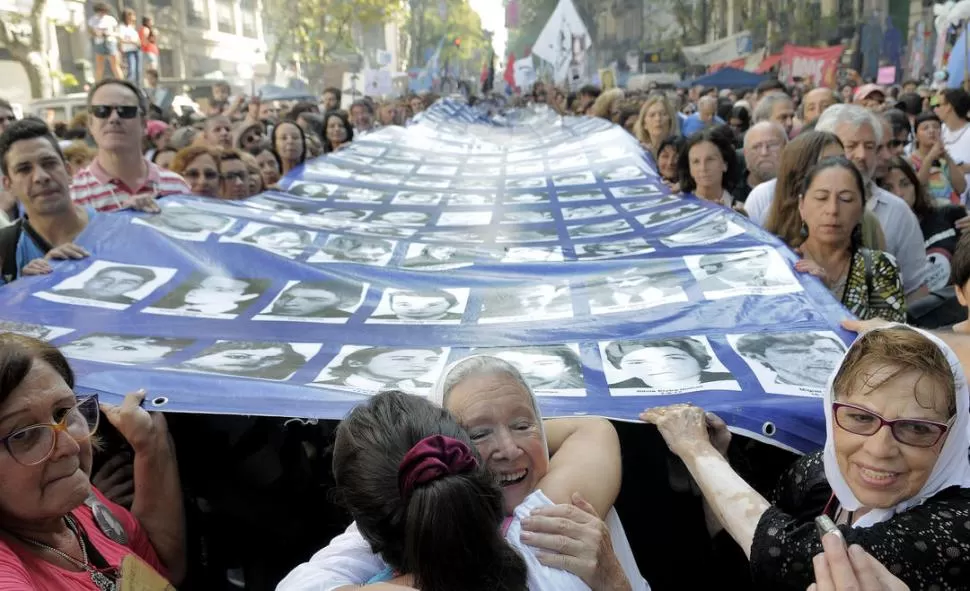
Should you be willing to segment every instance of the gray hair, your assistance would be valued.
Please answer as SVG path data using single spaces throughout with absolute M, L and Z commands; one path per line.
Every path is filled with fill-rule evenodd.
M 761 121 L 750 127 L 744 136 L 743 145 L 743 149 L 747 150 L 749 146 L 749 139 L 751 135 L 751 132 L 757 129 L 770 129 L 776 133 L 781 138 L 783 145 L 787 145 L 788 141 L 788 137 L 782 125 L 773 121 Z
M 477 355 L 457 362 L 443 378 L 443 395 L 442 406 L 447 408 L 447 400 L 454 388 L 466 379 L 470 377 L 497 374 L 507 375 L 520 384 L 528 394 L 537 418 L 542 419 L 536 399 L 522 374 L 510 363 L 500 358 L 488 355 Z
M 791 98 L 785 94 L 771 94 L 765 96 L 758 102 L 753 114 L 755 123 L 770 121 L 776 104 L 784 102 L 794 104 Z
M 835 134 L 838 127 L 842 125 L 850 125 L 854 130 L 864 126 L 868 126 L 873 130 L 877 144 L 881 144 L 883 140 L 883 131 L 882 124 L 875 115 L 868 110 L 858 105 L 836 104 L 825 110 L 817 121 L 815 127 L 815 131 L 823 131 Z

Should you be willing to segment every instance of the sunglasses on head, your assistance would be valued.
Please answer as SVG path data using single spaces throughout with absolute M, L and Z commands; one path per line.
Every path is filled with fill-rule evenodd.
M 89 112 L 96 118 L 101 119 L 108 119 L 113 111 L 117 112 L 120 118 L 125 119 L 131 119 L 136 117 L 139 113 L 139 106 L 121 105 L 114 106 L 110 105 L 93 105 L 89 108 Z

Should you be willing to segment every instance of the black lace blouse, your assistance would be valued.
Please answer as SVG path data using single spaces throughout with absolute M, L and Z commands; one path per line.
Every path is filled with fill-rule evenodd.
M 914 590 L 941 591 L 970 589 L 970 489 L 951 487 L 940 492 L 922 504 L 868 528 L 839 527 L 847 543 L 860 545 Z M 773 505 L 762 516 L 755 532 L 750 559 L 751 574 L 758 589 L 804 591 L 814 580 L 812 558 L 823 551 L 814 520 L 824 509 L 832 493 L 824 474 L 822 451 L 801 457 L 783 474 L 777 487 L 769 500 Z

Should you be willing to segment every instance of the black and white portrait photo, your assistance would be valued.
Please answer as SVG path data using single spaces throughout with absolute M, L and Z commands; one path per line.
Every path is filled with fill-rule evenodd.
M 514 366 L 524 377 L 535 394 L 539 396 L 560 396 L 581 397 L 587 395 L 582 370 L 582 363 L 578 353 L 579 347 L 575 344 L 567 345 L 547 345 L 501 349 L 476 349 L 472 353 L 491 355 L 502 359 Z
M 460 179 L 456 179 L 454 183 L 454 188 L 462 190 L 487 191 L 495 191 L 500 181 L 496 181 L 494 178 L 470 178 L 466 176 Z
M 357 188 L 347 188 L 336 197 L 336 200 L 341 201 L 364 203 L 382 203 L 385 199 L 386 195 L 383 191 L 371 189 Z
M 389 185 L 399 185 L 402 181 L 402 176 L 398 173 L 376 172 L 371 172 L 368 179 L 370 182 L 375 183 Z
M 533 210 L 511 210 L 504 213 L 499 221 L 504 224 L 518 224 L 535 223 L 550 222 L 554 221 L 552 213 L 547 211 Z
M 401 289 L 389 288 L 384 291 L 381 301 L 367 323 L 400 324 L 459 324 L 465 311 L 470 290 L 465 288 L 431 289 Z
M 289 281 L 275 299 L 253 319 L 258 320 L 294 321 L 324 323 L 344 323 L 363 303 L 368 285 L 354 280 L 339 278 L 332 278 L 318 281 Z
M 562 208 L 563 218 L 568 221 L 593 218 L 616 214 L 616 209 L 611 205 L 588 205 L 590 206 L 568 207 Z
M 386 265 L 392 257 L 396 245 L 395 241 L 377 238 L 350 236 L 331 236 L 320 251 L 309 258 L 308 263 L 329 262 L 346 262 L 380 266 Z
M 594 200 L 605 200 L 607 196 L 601 191 L 597 189 L 590 189 L 592 190 L 578 191 L 558 191 L 556 193 L 558 201 L 563 202 L 585 201 Z
M 685 257 L 685 261 L 701 288 L 706 299 L 718 299 L 743 295 L 776 295 L 797 292 L 803 290 L 784 260 L 774 249 L 757 248 L 741 251 Z
M 717 214 L 702 219 L 660 240 L 661 243 L 669 247 L 696 246 L 714 244 L 744 234 L 744 228 L 733 222 L 725 215 Z
M 311 246 L 317 233 L 301 229 L 270 225 L 250 222 L 239 233 L 233 236 L 222 236 L 219 242 L 248 244 L 277 255 L 292 259 L 297 258 Z
M 8 332 L 34 338 L 40 340 L 49 341 L 74 332 L 74 329 L 70 328 L 35 324 L 11 321 L 6 321 L 0 320 L 0 333 Z
M 447 189 L 451 184 L 450 178 L 410 176 L 404 184 L 414 187 L 424 189 Z M 408 204 L 419 204 L 421 203 L 405 202 Z
M 441 213 L 437 221 L 437 226 L 482 226 L 487 225 L 491 222 L 492 212 L 488 211 L 446 211 Z
M 666 205 L 680 201 L 682 198 L 675 195 L 667 195 L 653 199 L 646 199 L 621 203 L 620 207 L 629 212 L 636 212 L 654 208 L 659 206 Z
M 829 380 L 845 353 L 845 344 L 831 331 L 795 333 L 755 333 L 743 335 L 728 335 L 728 341 L 749 366 L 766 392 L 772 394 L 822 396 Z
M 190 241 L 205 241 L 212 233 L 219 234 L 231 228 L 237 218 L 200 210 L 175 203 L 163 205 L 160 213 L 140 217 L 132 218 L 130 223 L 150 227 L 173 238 Z
M 532 189 L 545 188 L 547 185 L 545 177 L 527 177 L 525 178 L 506 179 L 505 186 L 509 189 Z
M 546 228 L 532 228 L 528 229 L 514 228 L 502 229 L 497 232 L 496 237 L 496 242 L 501 243 L 521 243 L 544 242 L 551 242 L 559 240 L 559 234 L 555 227 L 548 227 Z
M 517 322 L 569 318 L 573 317 L 573 311 L 569 287 L 566 282 L 541 284 L 519 287 L 493 288 L 485 291 L 481 310 L 479 316 L 479 324 L 506 322 Z
M 561 247 L 557 246 L 551 246 L 547 247 L 510 247 L 505 250 L 504 256 L 500 261 L 504 263 L 524 263 L 547 262 L 564 262 L 564 256 Z
M 437 270 L 450 269 L 468 266 L 474 263 L 479 255 L 475 249 L 461 248 L 445 244 L 434 244 L 410 243 L 406 256 L 401 266 L 406 268 L 418 270 Z
M 176 368 L 189 371 L 272 380 L 286 380 L 301 367 L 320 350 L 322 345 L 311 343 L 265 342 L 219 340 L 202 351 L 196 356 L 179 364 Z
M 411 226 L 422 226 L 428 223 L 431 217 L 429 213 L 417 211 L 390 211 L 373 215 L 369 221 L 375 223 Z
M 524 204 L 547 203 L 549 202 L 549 195 L 545 193 L 525 192 L 527 193 L 506 193 L 504 197 L 504 202 L 511 204 Z
M 335 195 L 338 189 L 338 185 L 306 182 L 295 182 L 289 188 L 287 192 L 301 197 L 313 199 L 326 199 Z
M 413 236 L 418 232 L 418 228 L 412 227 L 404 227 L 385 224 L 369 224 L 365 223 L 343 230 L 347 233 L 356 235 L 393 238 L 409 238 Z
M 571 238 L 578 239 L 593 237 L 608 236 L 620 234 L 632 231 L 630 224 L 625 219 L 618 219 L 610 221 L 577 225 L 567 226 L 567 231 Z
M 688 302 L 688 297 L 682 285 L 689 280 L 689 275 L 673 266 L 671 261 L 644 261 L 636 266 L 610 272 L 587 283 L 586 292 L 589 296 L 589 304 L 592 314 L 607 314 L 646 309 L 670 303 Z
M 271 221 L 310 227 L 315 229 L 330 230 L 340 229 L 357 225 L 372 212 L 368 210 L 352 209 L 330 209 L 324 208 L 317 212 L 303 213 L 295 211 L 284 211 L 276 212 L 270 219 Z
M 343 346 L 339 353 L 314 381 L 312 385 L 344 388 L 367 394 L 374 394 L 383 390 L 394 389 L 417 394 L 427 394 L 443 370 L 448 354 L 448 348 L 421 347 L 400 348 L 353 346 Z
M 667 223 L 684 219 L 704 210 L 704 208 L 696 204 L 686 204 L 681 206 L 641 215 L 636 218 L 644 228 L 649 228 L 659 226 Z
M 561 158 L 554 158 L 548 161 L 548 166 L 551 171 L 555 172 L 562 171 L 574 168 L 586 168 L 589 164 L 589 159 L 583 154 L 579 153 L 565 156 Z
M 392 162 L 383 160 L 374 162 L 371 167 L 378 170 L 391 173 L 406 175 L 412 172 L 415 165 L 410 162 Z
M 617 187 L 612 187 L 608 190 L 617 198 L 636 197 L 663 197 L 668 195 L 668 191 L 664 191 L 657 184 L 641 184 L 641 185 Z
M 232 319 L 244 312 L 265 292 L 271 282 L 263 279 L 248 279 L 199 273 L 195 273 L 187 280 L 150 307 L 145 308 L 145 313 L 180 316 L 192 316 L 222 319 Z
M 707 390 L 723 390 L 740 391 L 740 386 L 733 376 L 716 357 L 705 336 L 675 337 L 663 339 L 601 342 L 600 347 L 604 362 L 603 369 L 612 396 L 658 395 Z
M 421 237 L 426 241 L 437 242 L 450 242 L 464 244 L 475 244 L 485 242 L 485 236 L 481 231 L 471 230 L 448 230 L 444 231 L 428 232 Z
M 60 351 L 68 358 L 127 365 L 158 363 L 192 345 L 194 341 L 190 339 L 167 338 L 163 337 L 96 333 L 79 338 L 61 346 Z
M 580 244 L 573 244 L 577 260 L 597 260 L 617 258 L 629 256 L 649 254 L 657 250 L 640 238 L 606 242 L 600 242 Z
M 496 199 L 494 194 L 447 194 L 447 201 L 448 205 L 459 206 L 467 206 L 490 205 L 494 204 Z
M 606 181 L 611 182 L 639 179 L 646 179 L 647 176 L 643 169 L 634 165 L 627 165 L 609 169 L 602 172 L 602 176 Z
M 391 203 L 395 205 L 438 205 L 442 199 L 442 194 L 438 193 L 403 191 L 397 193 L 392 200 Z
M 36 297 L 50 301 L 119 310 L 144 299 L 174 276 L 177 270 L 169 268 L 132 265 L 101 260 L 97 260 L 82 272 L 59 283 L 50 291 L 43 291 L 32 294 Z
M 581 185 L 595 184 L 596 180 L 592 172 L 580 172 L 558 175 L 553 178 L 553 182 L 556 187 L 566 186 Z

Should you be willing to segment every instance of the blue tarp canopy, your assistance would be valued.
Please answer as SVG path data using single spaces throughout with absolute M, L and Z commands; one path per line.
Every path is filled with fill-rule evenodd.
M 757 74 L 730 67 L 725 67 L 713 73 L 679 83 L 679 87 L 686 88 L 698 85 L 706 87 L 727 88 L 732 88 L 753 87 L 767 79 L 767 75 Z

